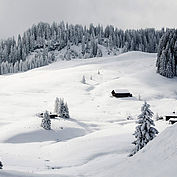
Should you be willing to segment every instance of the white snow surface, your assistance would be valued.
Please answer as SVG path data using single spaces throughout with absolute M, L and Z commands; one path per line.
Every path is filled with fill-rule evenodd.
M 167 122 L 161 120 L 155 122 L 157 130 L 161 133 L 144 148 L 132 157 L 127 157 L 134 147 L 131 143 L 134 139 L 135 123 L 137 117 L 140 113 L 141 107 L 145 99 L 151 106 L 151 110 L 161 116 L 172 113 L 177 107 L 177 82 L 176 78 L 172 79 L 165 78 L 157 74 L 155 68 L 156 54 L 151 54 L 140 52 L 129 52 L 114 57 L 87 59 L 77 59 L 69 61 L 59 61 L 47 66 L 29 71 L 24 73 L 19 73 L 11 75 L 0 75 L 0 127 L 1 131 L 0 138 L 0 159 L 3 163 L 4 167 L 0 172 L 0 177 L 71 177 L 75 176 L 84 177 L 175 177 L 177 173 L 176 163 L 177 165 L 177 125 L 170 126 Z M 67 120 L 59 119 L 52 120 L 52 130 L 47 131 L 40 127 L 41 119 L 35 115 L 46 110 L 53 112 L 55 97 L 63 98 L 67 101 L 70 113 L 71 119 Z M 133 94 L 133 98 L 115 98 L 111 96 L 111 90 L 116 89 L 127 89 Z M 81 83 L 83 75 L 86 77 L 86 84 Z M 133 116 L 134 120 L 126 120 L 129 115 Z M 141 100 L 138 99 L 140 94 Z

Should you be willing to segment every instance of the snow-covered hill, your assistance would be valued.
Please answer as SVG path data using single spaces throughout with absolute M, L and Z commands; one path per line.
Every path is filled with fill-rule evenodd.
M 135 119 L 139 113 L 144 100 L 150 104 L 153 112 L 163 116 L 174 111 L 177 107 L 177 85 L 176 78 L 172 79 L 168 79 L 156 74 L 155 66 L 156 54 L 151 54 L 139 52 L 129 52 L 114 57 L 87 59 L 77 59 L 69 61 L 60 61 L 44 67 L 31 70 L 27 72 L 0 76 L 0 127 L 1 131 L 0 140 L 0 157 L 4 165 L 4 170 L 0 170 L 0 176 L 4 177 L 9 176 L 19 177 L 20 176 L 40 176 L 44 177 L 49 176 L 66 176 L 70 177 L 75 176 L 94 176 L 136 177 L 159 177 L 164 176 L 173 177 L 177 170 L 173 168 L 177 161 L 173 154 L 175 153 L 174 149 L 177 143 L 174 139 L 177 134 L 175 126 L 168 128 L 136 155 L 131 158 L 127 157 L 133 147 L 131 143 L 134 138 L 132 134 L 136 128 L 135 120 L 129 120 L 125 119 L 130 115 Z M 69 107 L 71 120 L 52 120 L 52 131 L 46 131 L 40 127 L 41 120 L 34 115 L 45 110 L 53 111 L 54 107 L 54 101 L 56 97 L 64 98 L 67 102 Z M 133 94 L 133 98 L 119 99 L 111 97 L 111 90 L 120 88 L 127 89 Z M 161 132 L 169 125 L 163 121 L 156 122 L 157 129 Z M 83 75 L 86 77 L 86 84 L 81 83 Z M 141 95 L 141 101 L 138 99 Z

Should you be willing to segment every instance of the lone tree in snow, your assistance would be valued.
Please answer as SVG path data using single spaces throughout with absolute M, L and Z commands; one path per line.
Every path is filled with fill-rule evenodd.
M 41 126 L 42 127 L 47 130 L 51 130 L 51 122 L 50 117 L 48 111 L 44 111 L 46 112 L 44 113 L 42 121 Z
M 98 75 L 100 75 L 100 71 L 98 69 Z
M 4 168 L 3 167 L 3 165 L 1 161 L 0 162 L 0 169 Z
M 83 84 L 86 84 L 86 80 L 84 74 L 81 81 Z
M 150 105 L 145 102 L 144 103 L 141 109 L 141 113 L 138 117 L 138 119 L 137 123 L 139 124 L 136 128 L 136 130 L 134 134 L 136 139 L 134 142 L 131 142 L 136 146 L 132 152 L 129 156 L 132 156 L 141 149 L 150 141 L 158 134 L 158 131 L 153 127 L 151 126 L 155 126 L 154 122 L 151 118 L 153 117 L 153 112 L 149 109 L 150 107 Z

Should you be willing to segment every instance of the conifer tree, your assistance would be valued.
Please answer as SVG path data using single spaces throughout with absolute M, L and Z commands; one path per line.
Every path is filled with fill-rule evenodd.
M 54 107 L 54 113 L 55 113 L 59 114 L 59 110 L 60 106 L 59 108 L 60 104 L 60 101 L 58 97 L 56 97 Z
M 68 119 L 70 118 L 69 111 L 67 103 L 67 101 L 64 106 L 63 118 Z
M 0 162 L 0 169 L 4 168 L 3 167 L 3 165 L 1 161 Z
M 86 80 L 84 74 L 81 81 L 83 84 L 86 84 Z
M 59 111 L 58 109 L 59 113 L 59 116 L 63 118 L 65 113 L 65 108 L 64 99 L 61 99 L 60 97 L 59 104 Z
M 42 127 L 46 130 L 51 130 L 51 122 L 50 117 L 48 111 L 44 111 L 46 112 L 44 113 L 42 121 L 41 126 Z
M 67 103 L 64 103 L 64 99 L 61 99 L 60 97 L 59 102 L 58 110 L 59 114 L 59 117 L 69 119 L 70 118 L 69 111 Z
M 137 123 L 139 124 L 136 128 L 136 130 L 134 134 L 132 135 L 134 135 L 136 139 L 133 143 L 136 147 L 133 150 L 129 156 L 133 156 L 135 154 L 146 145 L 149 141 L 153 140 L 158 132 L 153 126 L 155 126 L 153 119 L 152 121 L 153 112 L 149 109 L 150 107 L 150 105 L 145 102 L 144 103 L 141 109 L 141 113 L 138 117 L 138 119 Z
M 73 58 L 73 53 L 70 48 L 73 45 L 81 46 L 81 49 L 76 57 L 81 56 L 84 58 L 99 57 L 103 56 L 102 46 L 107 47 L 108 54 L 111 55 L 112 53 L 117 54 L 114 51 L 118 50 L 118 48 L 123 48 L 120 51 L 126 52 L 130 50 L 137 50 L 149 52 L 157 52 L 157 46 L 160 41 L 160 46 L 158 49 L 158 63 L 157 61 L 158 72 L 163 75 L 166 76 L 166 69 L 169 56 L 167 56 L 167 60 L 162 64 L 164 64 L 163 71 L 159 72 L 159 68 L 161 59 L 162 50 L 166 50 L 166 52 L 170 50 L 172 61 L 170 61 L 171 65 L 172 65 L 173 75 L 176 75 L 176 66 L 175 62 L 176 54 L 177 47 L 175 30 L 157 30 L 153 29 L 135 30 L 122 30 L 109 25 L 104 29 L 101 25 L 95 26 L 92 23 L 88 29 L 86 26 L 78 25 L 69 25 L 62 22 L 58 24 L 54 22 L 52 25 L 45 23 L 41 22 L 36 25 L 34 25 L 25 32 L 22 36 L 18 35 L 17 42 L 14 38 L 9 38 L 6 40 L 0 40 L 0 63 L 1 69 L 0 74 L 5 74 L 14 72 L 25 71 L 38 67 L 43 66 L 55 61 L 54 55 L 49 55 L 56 50 L 60 51 L 61 49 L 65 48 L 69 51 L 66 56 L 68 60 Z M 33 58 L 29 57 L 32 53 L 32 52 L 40 54 L 38 56 Z M 21 65 L 17 68 L 17 60 Z M 167 46 L 167 41 L 170 43 Z M 163 36 L 161 40 L 160 38 Z M 16 66 L 14 66 L 16 62 Z

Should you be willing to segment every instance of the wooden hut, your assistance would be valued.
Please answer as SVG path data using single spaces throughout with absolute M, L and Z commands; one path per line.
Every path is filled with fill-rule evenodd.
M 176 119 L 177 121 L 177 115 L 175 114 L 171 114 L 173 115 L 167 115 L 165 116 L 165 120 L 168 121 L 173 118 L 174 119 Z
M 132 97 L 132 95 L 128 90 L 122 89 L 116 89 L 112 90 L 111 94 L 112 92 L 112 96 L 119 98 L 128 97 Z

